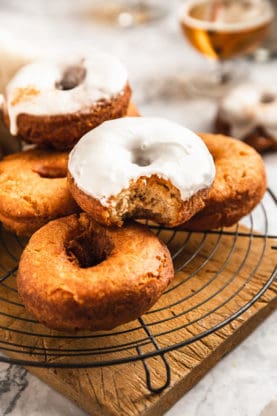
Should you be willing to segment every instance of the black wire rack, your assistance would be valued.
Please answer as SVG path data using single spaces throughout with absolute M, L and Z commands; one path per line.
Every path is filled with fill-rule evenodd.
M 242 228 L 238 225 L 230 229 L 224 229 L 206 232 L 189 232 L 153 227 L 154 232 L 169 246 L 175 267 L 176 277 L 158 303 L 149 311 L 137 320 L 108 332 L 68 334 L 49 330 L 34 320 L 25 310 L 18 298 L 15 278 L 20 255 L 25 245 L 24 241 L 0 228 L 0 349 L 4 352 L 0 357 L 0 361 L 27 366 L 50 368 L 85 368 L 109 366 L 141 360 L 146 372 L 146 383 L 149 390 L 154 393 L 160 392 L 170 384 L 170 366 L 166 357 L 166 353 L 197 341 L 217 331 L 237 318 L 257 301 L 271 285 L 277 274 L 277 267 L 259 283 L 258 272 L 262 270 L 265 252 L 269 249 L 273 256 L 276 252 L 276 236 L 268 233 L 270 220 L 265 207 L 271 205 L 276 208 L 277 201 L 275 196 L 269 189 L 262 203 L 242 221 L 248 228 Z M 153 387 L 147 359 L 156 356 L 161 358 L 165 367 L 166 379 L 161 387 Z M 20 336 L 20 344 L 12 341 L 14 333 Z M 247 288 L 255 279 L 255 284 L 250 296 Z M 259 241 L 258 251 L 253 252 L 253 242 Z M 228 306 L 228 314 L 224 315 L 221 311 Z

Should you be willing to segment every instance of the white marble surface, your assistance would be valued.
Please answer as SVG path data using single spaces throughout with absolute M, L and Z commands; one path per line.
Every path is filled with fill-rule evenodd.
M 21 19 L 15 24 L 14 17 L 0 16 L 2 36 L 0 42 L 0 49 L 12 55 L 15 49 L 9 47 L 16 44 L 19 37 L 22 50 L 28 49 L 34 55 L 40 55 L 44 50 L 49 49 L 49 40 L 56 34 L 55 45 L 62 44 L 67 40 L 67 47 L 84 47 L 92 44 L 113 52 L 120 56 L 128 67 L 134 91 L 134 99 L 143 114 L 164 116 L 180 122 L 195 130 L 210 131 L 216 107 L 216 101 L 208 99 L 191 99 L 186 86 L 190 75 L 198 69 L 204 70 L 207 66 L 206 61 L 194 53 L 185 42 L 180 33 L 173 14 L 164 21 L 134 29 L 124 30 L 95 26 L 92 22 L 82 23 L 76 19 L 70 23 L 64 21 L 60 23 L 54 19 L 47 24 L 48 32 L 42 33 L 42 23 L 32 18 L 32 24 L 22 21 L 26 28 L 22 30 Z M 275 311 L 254 333 L 215 367 L 188 393 L 173 407 L 168 411 L 167 416 L 222 416 L 277 416 L 277 311 Z M 20 367 L 0 363 L 0 415 L 23 416 L 85 416 L 84 412 Z M 267 64 L 259 64 L 248 63 L 246 67 L 249 77 L 256 79 L 274 80 L 277 69 L 277 61 Z M 267 167 L 269 184 L 277 194 L 277 155 L 266 155 L 265 162 Z M 277 234 L 276 212 L 270 207 L 271 225 L 270 232 Z M 178 0 L 171 2 L 172 9 L 177 8 Z

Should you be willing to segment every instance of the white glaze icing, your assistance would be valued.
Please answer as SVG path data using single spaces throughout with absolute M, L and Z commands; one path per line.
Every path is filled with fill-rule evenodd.
M 10 119 L 10 130 L 13 135 L 17 134 L 17 118 L 19 114 L 46 115 L 68 114 L 80 111 L 87 111 L 89 107 L 93 106 L 96 101 L 103 99 L 108 100 L 113 96 L 121 94 L 127 82 L 127 72 L 125 68 L 118 59 L 111 55 L 99 52 L 94 52 L 85 57 L 79 56 L 59 60 L 39 61 L 27 65 L 20 69 L 8 84 L 6 88 L 5 99 L 5 103 Z M 57 89 L 56 85 L 62 78 L 63 74 L 67 68 L 76 65 L 86 68 L 86 75 L 83 81 L 79 85 L 72 89 L 64 90 Z M 23 89 L 36 92 L 33 94 L 25 94 L 23 98 L 17 102 L 16 97 L 18 95 L 19 89 Z
M 242 139 L 257 127 L 262 126 L 273 139 L 277 140 L 277 86 L 271 86 L 252 84 L 244 84 L 229 91 L 220 104 L 219 109 L 219 117 L 228 123 L 231 129 L 230 133 L 234 138 Z M 274 98 L 274 101 L 270 102 L 263 102 L 262 98 L 268 96 Z
M 251 0 L 253 6 L 249 8 L 249 3 L 241 1 L 221 3 L 215 17 L 212 10 L 213 4 L 208 0 L 187 0 L 180 9 L 180 20 L 188 26 L 205 30 L 209 30 L 235 32 L 241 30 L 245 30 L 265 25 L 273 19 L 274 15 L 273 9 L 270 3 L 257 0 Z M 203 4 L 201 18 L 192 17 L 190 12 L 194 6 L 198 6 Z M 211 20 L 211 15 L 214 18 Z
M 135 180 L 143 176 L 148 177 L 155 175 L 168 180 L 179 190 L 183 200 L 187 200 L 197 192 L 210 186 L 214 180 L 215 170 L 213 159 L 203 141 L 198 136 L 188 129 L 176 123 L 162 118 L 130 117 L 125 117 L 120 119 L 105 122 L 85 135 L 77 144 L 70 154 L 68 168 L 78 188 L 88 195 L 98 199 L 105 207 L 110 205 L 109 198 L 118 194 L 122 190 L 128 188 L 130 181 Z

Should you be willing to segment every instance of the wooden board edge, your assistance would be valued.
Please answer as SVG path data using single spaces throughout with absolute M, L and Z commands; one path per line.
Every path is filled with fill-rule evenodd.
M 277 308 L 277 297 L 269 303 L 262 307 L 251 317 L 246 320 L 233 334 L 224 341 L 198 366 L 191 370 L 189 374 L 175 383 L 175 385 L 171 385 L 162 393 L 156 396 L 156 399 L 151 406 L 139 416 L 162 416 L 168 410 L 186 393 L 206 375 L 210 369 L 214 367 L 220 360 L 224 356 L 236 347 L 252 333 L 259 325 L 263 321 Z M 51 370 L 34 367 L 26 367 L 27 370 L 66 397 L 89 414 L 93 416 L 116 416 L 123 415 L 120 413 L 116 414 L 111 412 L 106 408 L 95 400 L 88 400 L 84 403 L 80 403 L 74 396 L 74 391 L 70 391 L 70 387 L 62 386 L 58 378 L 54 376 Z M 170 357 L 167 357 L 169 362 L 170 364 Z
M 139 416 L 162 416 L 168 410 L 203 378 L 222 358 L 233 350 L 250 335 L 251 335 L 260 324 L 277 308 L 277 297 L 271 303 L 262 308 L 255 314 L 241 325 L 233 334 L 224 341 L 206 358 L 202 361 L 200 365 L 191 370 L 189 374 L 184 378 L 179 380 L 174 386 L 170 386 L 160 397 L 159 401 L 157 401 L 146 411 Z

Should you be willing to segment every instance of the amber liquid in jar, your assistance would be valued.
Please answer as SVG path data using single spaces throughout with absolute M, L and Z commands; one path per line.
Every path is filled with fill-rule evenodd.
M 201 53 L 211 58 L 222 60 L 228 59 L 240 55 L 248 53 L 256 49 L 259 44 L 263 41 L 267 34 L 273 19 L 273 12 L 269 3 L 257 0 L 194 0 L 187 3 L 181 13 L 180 22 L 183 33 L 194 47 Z

